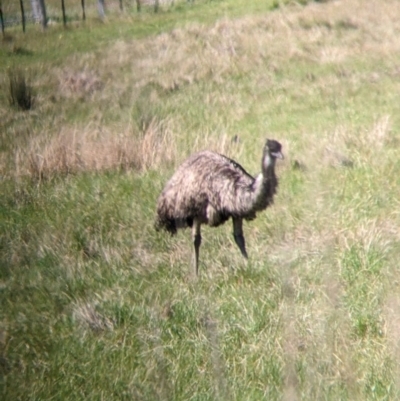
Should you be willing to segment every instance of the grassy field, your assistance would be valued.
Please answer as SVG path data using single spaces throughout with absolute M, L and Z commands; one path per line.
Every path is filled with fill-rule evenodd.
M 102 24 L 95 19 L 71 23 L 66 30 L 54 24 L 45 32 L 31 25 L 26 35 L 10 28 L 0 45 L 1 66 L 0 117 L 0 399 L 7 400 L 392 400 L 400 400 L 400 203 L 399 199 L 400 177 L 400 9 L 396 0 L 339 0 L 304 4 L 261 0 L 224 0 L 207 2 L 179 3 L 155 15 L 151 12 L 115 14 Z M 254 174 L 258 173 L 262 147 L 267 137 L 281 141 L 286 160 L 278 162 L 279 190 L 274 205 L 244 227 L 250 261 L 245 265 L 233 240 L 231 224 L 203 230 L 199 281 L 191 280 L 190 263 L 192 248 L 189 230 L 172 238 L 153 229 L 157 196 L 176 167 L 192 152 L 207 148 L 229 155 Z M 10 104 L 10 79 L 19 72 L 33 92 L 33 107 L 25 112 Z

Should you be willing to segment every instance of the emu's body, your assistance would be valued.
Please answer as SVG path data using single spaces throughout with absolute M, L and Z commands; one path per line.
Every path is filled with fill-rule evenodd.
M 246 172 L 239 164 L 225 156 L 209 151 L 203 151 L 192 155 L 180 166 L 166 185 L 158 200 L 156 228 L 163 228 L 174 235 L 178 228 L 192 227 L 192 231 L 195 251 L 194 264 L 196 276 L 198 272 L 199 249 L 201 242 L 200 224 L 207 224 L 214 227 L 224 223 L 232 216 L 235 241 L 244 257 L 248 258 L 242 228 L 242 219 L 251 220 L 256 217 L 256 212 L 263 210 L 271 204 L 278 185 L 274 167 L 276 158 L 282 158 L 281 147 L 278 141 L 268 140 L 264 148 L 262 160 L 262 172 L 255 178 Z

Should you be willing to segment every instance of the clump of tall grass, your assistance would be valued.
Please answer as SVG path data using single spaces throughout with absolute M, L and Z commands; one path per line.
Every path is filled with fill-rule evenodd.
M 133 170 L 142 171 L 170 163 L 176 156 L 174 143 L 168 121 L 161 121 L 154 119 L 139 132 L 131 126 L 126 128 L 124 132 L 116 133 L 100 127 L 88 127 L 82 132 L 75 128 L 69 128 L 61 129 L 59 133 L 51 137 L 33 138 L 24 151 L 26 157 L 18 157 L 18 162 L 24 164 L 24 168 L 19 167 L 18 171 L 24 171 L 32 177 L 40 180 L 50 178 L 56 174 L 74 174 L 82 171 Z
M 9 102 L 11 106 L 25 111 L 32 109 L 34 105 L 35 97 L 31 86 L 29 83 L 25 72 L 18 69 L 9 71 Z

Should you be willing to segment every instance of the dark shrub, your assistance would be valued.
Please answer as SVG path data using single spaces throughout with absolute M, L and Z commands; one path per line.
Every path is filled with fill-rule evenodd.
M 34 103 L 34 97 L 31 86 L 27 83 L 26 74 L 19 70 L 14 71 L 9 71 L 9 82 L 10 100 L 10 104 L 14 107 L 16 107 L 22 110 L 29 110 L 33 107 Z

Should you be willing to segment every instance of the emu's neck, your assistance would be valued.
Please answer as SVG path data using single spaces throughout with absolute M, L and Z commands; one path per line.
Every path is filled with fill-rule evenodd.
M 275 159 L 270 157 L 267 153 L 263 158 L 262 163 L 262 171 L 256 178 L 251 188 L 252 192 L 252 206 L 253 210 L 262 210 L 266 208 L 271 202 L 272 204 L 273 196 L 276 192 L 277 180 L 275 174 Z
M 272 176 L 275 176 L 275 165 L 276 159 L 272 157 L 267 153 L 263 156 L 261 168 L 262 169 L 262 173 L 261 173 L 265 180 Z

